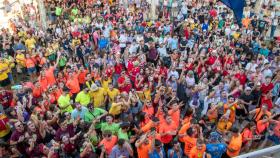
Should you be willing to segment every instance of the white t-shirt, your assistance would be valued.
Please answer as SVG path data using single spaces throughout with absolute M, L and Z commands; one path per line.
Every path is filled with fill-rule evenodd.
M 157 51 L 158 51 L 161 58 L 164 57 L 168 56 L 166 48 L 164 47 L 161 48 L 160 46 L 158 49 L 157 47 Z
M 248 63 L 245 68 L 247 71 L 256 72 L 256 67 L 259 66 L 255 63 L 256 64 L 251 63 Z
M 119 39 L 121 49 L 122 48 L 126 47 L 127 38 L 123 33 L 122 35 L 120 35 Z

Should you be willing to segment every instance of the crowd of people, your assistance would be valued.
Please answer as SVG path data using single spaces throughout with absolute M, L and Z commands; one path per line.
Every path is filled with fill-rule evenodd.
M 74 0 L 45 0 L 48 26 L 44 32 L 40 26 L 36 24 L 34 14 L 39 12 L 33 7 L 32 15 L 11 23 L 11 29 L 1 29 L 0 86 L 0 157 L 61 158 L 86 158 L 131 158 L 221 158 L 233 157 L 269 146 L 280 144 L 280 100 L 279 96 L 280 80 L 280 71 L 279 40 L 275 35 L 280 19 L 279 8 L 275 7 L 276 0 L 264 0 L 259 12 L 255 12 L 255 0 L 245 6 L 242 22 L 237 23 L 231 10 L 218 1 L 186 0 L 171 2 L 164 0 L 157 4 L 156 19 L 151 19 L 150 2 L 143 0 L 117 1 Z M 172 5 L 176 2 L 176 12 Z

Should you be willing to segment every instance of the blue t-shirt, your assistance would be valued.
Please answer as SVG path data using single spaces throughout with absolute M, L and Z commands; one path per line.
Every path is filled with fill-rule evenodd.
M 149 158 L 161 158 L 160 154 L 155 150 L 153 150 L 153 151 L 149 153 Z M 166 155 L 163 148 L 161 148 L 161 153 L 162 151 L 163 158 L 166 158 Z
M 99 44 L 99 49 L 102 49 L 107 47 L 108 41 L 107 39 L 101 39 L 100 38 L 99 42 L 98 46 Z
M 182 149 L 180 149 L 179 154 L 179 156 L 173 149 L 169 149 L 168 152 L 167 158 L 176 158 L 183 157 L 183 153 Z M 173 154 L 170 153 L 174 152 L 173 153 Z M 173 156 L 172 157 L 172 155 L 173 155 Z
M 202 27 L 203 32 L 204 30 L 207 31 L 209 26 L 208 23 L 204 23 L 203 22 Z
M 265 48 L 261 48 L 260 50 L 260 54 L 265 56 L 266 58 L 269 54 L 269 50 Z
M 208 144 L 206 145 L 206 149 L 207 153 L 208 153 L 210 154 L 212 158 L 221 158 L 221 157 L 226 150 L 227 149 L 225 144 L 220 143 L 218 144 Z
M 252 44 L 253 52 L 256 53 L 258 52 L 260 45 L 256 42 L 254 41 Z

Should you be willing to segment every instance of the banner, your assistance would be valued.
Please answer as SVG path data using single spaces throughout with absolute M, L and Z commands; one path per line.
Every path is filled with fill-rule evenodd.
M 222 4 L 223 3 L 234 12 L 234 15 L 236 19 L 238 24 L 241 25 L 243 14 L 243 9 L 245 5 L 246 1 L 245 3 L 245 0 L 221 0 Z

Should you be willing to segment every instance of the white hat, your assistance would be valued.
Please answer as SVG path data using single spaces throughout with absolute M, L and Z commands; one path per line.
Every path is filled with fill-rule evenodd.
M 99 87 L 95 84 L 92 84 L 90 89 L 92 90 L 90 91 L 97 91 Z
M 246 91 L 251 90 L 253 90 L 249 87 L 246 87 L 245 89 Z

